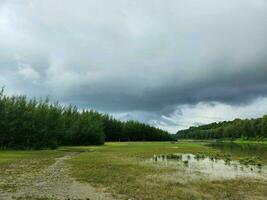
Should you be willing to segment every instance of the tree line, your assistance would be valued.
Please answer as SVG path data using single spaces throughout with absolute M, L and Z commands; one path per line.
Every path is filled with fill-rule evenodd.
M 43 100 L 27 99 L 26 96 L 8 96 L 4 94 L 3 88 L 0 92 L 0 149 L 36 149 L 55 148 L 60 145 L 100 145 L 104 144 L 105 140 L 110 141 L 117 141 L 122 139 L 122 138 L 133 141 L 156 141 L 171 140 L 170 133 L 149 125 L 135 121 L 122 122 L 106 114 L 103 114 L 93 110 L 80 110 L 75 106 L 63 106 L 58 103 L 50 103 L 48 99 Z
M 190 139 L 240 139 L 238 138 L 245 139 L 263 139 L 267 138 L 267 115 L 263 116 L 263 117 L 255 119 L 247 119 L 243 120 L 239 119 L 236 119 L 232 121 L 225 121 L 217 123 L 213 123 L 196 127 L 190 127 L 189 129 L 178 131 L 176 135 L 176 138 Z

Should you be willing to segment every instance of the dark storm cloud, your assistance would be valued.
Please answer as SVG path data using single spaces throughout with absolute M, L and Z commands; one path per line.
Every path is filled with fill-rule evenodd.
M 215 101 L 233 105 L 248 103 L 259 97 L 267 95 L 267 4 L 265 0 L 205 0 L 201 1 L 189 0 L 175 0 L 165 1 L 161 0 L 135 1 L 116 0 L 108 1 L 97 0 L 83 1 L 55 1 L 51 0 L 43 1 L 18 1 L 14 0 L 0 1 L 0 85 L 5 85 L 9 93 L 24 94 L 31 96 L 48 96 L 53 100 L 58 100 L 63 103 L 72 103 L 84 108 L 93 108 L 112 113 L 125 113 L 124 118 L 135 118 L 147 121 L 151 118 L 160 118 L 174 112 L 179 105 Z M 167 123 L 166 119 L 162 119 L 162 123 Z

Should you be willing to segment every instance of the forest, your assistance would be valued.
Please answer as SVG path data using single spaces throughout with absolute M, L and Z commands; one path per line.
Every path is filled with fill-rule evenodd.
M 267 138 L 267 115 L 263 116 L 264 117 L 253 119 L 246 119 L 242 120 L 240 119 L 236 119 L 232 121 L 226 121 L 204 125 L 203 125 L 196 127 L 190 127 L 189 129 L 177 131 L 176 138 L 191 139 L 246 139 L 259 139 L 259 140 Z
M 135 121 L 120 121 L 107 114 L 103 114 L 94 110 L 79 110 L 75 105 L 63 106 L 58 103 L 52 103 L 47 99 L 43 100 L 29 99 L 25 96 L 8 96 L 4 94 L 3 88 L 0 92 L 0 149 L 39 149 L 56 148 L 60 145 L 102 145 L 106 141 L 117 141 L 121 140 L 138 141 L 164 141 L 171 140 L 170 133 L 149 125 Z

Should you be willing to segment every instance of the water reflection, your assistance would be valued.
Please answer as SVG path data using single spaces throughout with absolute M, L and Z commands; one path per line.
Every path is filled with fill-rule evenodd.
M 229 159 L 218 159 L 213 157 L 209 157 L 191 154 L 170 154 L 168 155 L 154 155 L 150 161 L 159 166 L 164 166 L 173 167 L 177 168 L 177 177 L 187 179 L 205 179 L 216 180 L 238 178 L 245 177 L 250 178 L 254 178 L 267 180 L 267 167 L 265 166 L 260 167 L 251 165 L 246 166 L 241 164 L 237 161 L 233 161 Z M 175 176 L 171 177 L 174 178 Z

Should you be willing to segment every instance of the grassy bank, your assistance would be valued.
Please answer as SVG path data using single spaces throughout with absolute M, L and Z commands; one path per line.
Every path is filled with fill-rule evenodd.
M 234 140 L 218 140 L 221 142 L 229 143 L 244 144 L 266 144 L 267 146 L 267 139 L 255 140 L 257 139 L 250 139 L 246 140 L 242 139 L 236 139 Z
M 219 181 L 212 181 L 200 180 L 184 182 L 177 176 L 177 180 L 173 178 L 177 171 L 177 169 L 170 167 L 159 167 L 155 165 L 147 164 L 145 162 L 155 154 L 178 153 L 202 153 L 206 155 L 213 155 L 221 152 L 200 143 L 181 142 L 174 144 L 167 142 L 150 142 L 143 143 L 139 142 L 137 143 L 108 143 L 102 147 L 83 147 L 92 151 L 84 153 L 68 162 L 72 168 L 71 175 L 81 181 L 88 182 L 96 186 L 103 186 L 108 188 L 110 192 L 118 194 L 124 195 L 126 199 L 130 198 L 135 199 L 251 199 L 253 194 L 253 199 L 262 199 L 266 194 L 267 183 L 264 183 L 248 179 L 225 180 Z

